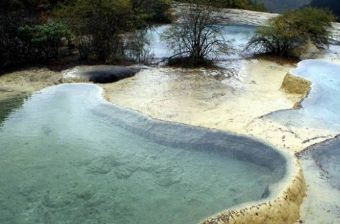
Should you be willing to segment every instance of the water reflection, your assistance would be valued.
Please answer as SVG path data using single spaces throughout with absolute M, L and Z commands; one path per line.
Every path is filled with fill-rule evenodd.
M 18 95 L 17 95 L 5 98 L 0 100 L 0 125 L 1 127 L 3 123 L 12 112 L 21 108 L 27 96 L 26 94 L 20 94 Z M 1 91 L 0 93 L 1 95 Z
M 226 42 L 229 42 L 231 49 L 230 53 L 225 55 L 219 55 L 218 60 L 230 60 L 241 59 L 254 53 L 250 51 L 245 51 L 245 48 L 248 42 L 254 34 L 256 28 L 255 26 L 239 25 L 223 25 L 222 34 Z M 147 36 L 149 40 L 149 44 L 147 46 L 151 54 L 155 61 L 160 61 L 165 58 L 172 56 L 174 52 L 167 46 L 166 42 L 162 38 L 162 34 L 172 25 L 164 25 L 162 26 L 158 26 L 151 29 L 147 32 Z

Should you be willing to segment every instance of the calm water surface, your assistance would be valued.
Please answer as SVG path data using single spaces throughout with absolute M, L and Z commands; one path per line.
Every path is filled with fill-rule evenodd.
M 21 107 L 7 116 L 0 129 L 0 224 L 77 224 L 137 224 L 195 224 L 205 217 L 237 204 L 267 197 L 271 184 L 279 181 L 285 174 L 286 160 L 278 153 L 267 146 L 253 140 L 227 134 L 151 120 L 132 112 L 123 110 L 104 103 L 99 96 L 99 91 L 94 85 L 63 85 L 49 88 L 28 98 Z M 7 106 L 2 102 L 1 107 Z
M 290 110 L 278 112 L 271 114 L 269 118 L 276 120 L 288 126 L 292 126 L 316 128 L 322 128 L 340 131 L 340 72 L 340 65 L 322 60 L 305 60 L 300 62 L 297 69 L 296 69 L 291 73 L 311 81 L 312 83 L 312 88 L 310 93 L 306 99 L 302 103 L 302 108 L 298 110 Z

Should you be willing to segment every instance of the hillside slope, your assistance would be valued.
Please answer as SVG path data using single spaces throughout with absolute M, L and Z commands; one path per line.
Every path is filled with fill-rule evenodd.
M 290 9 L 294 9 L 299 8 L 303 6 L 307 5 L 313 0 L 253 0 L 254 2 L 263 3 L 269 12 L 282 12 Z M 319 0 L 322 1 L 324 0 Z M 336 1 L 338 0 L 334 0 Z

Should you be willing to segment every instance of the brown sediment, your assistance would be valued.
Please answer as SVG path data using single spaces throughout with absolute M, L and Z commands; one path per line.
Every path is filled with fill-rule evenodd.
M 9 73 L 5 74 L 0 77 L 0 100 L 12 97 L 16 95 L 27 94 L 31 93 L 35 91 L 38 91 L 49 86 L 55 85 L 59 84 L 63 82 L 63 75 L 59 72 L 55 72 L 45 68 L 32 68 L 26 70 Z
M 261 60 L 247 61 L 243 76 L 238 78 L 242 81 L 238 82 L 231 78 L 221 82 L 208 76 L 202 71 L 165 69 L 147 70 L 140 73 L 135 77 L 118 83 L 103 85 L 105 98 L 114 104 L 136 110 L 158 119 L 229 131 L 254 137 L 269 143 L 286 152 L 295 153 L 314 143 L 320 142 L 325 139 L 333 137 L 335 133 L 327 130 L 288 127 L 260 116 L 270 112 L 287 109 L 291 109 L 307 95 L 310 85 L 305 85 L 304 91 L 298 92 L 288 89 L 291 93 L 285 91 L 281 88 L 287 73 L 294 67 L 289 64 L 279 65 L 272 62 Z M 301 204 L 306 193 L 306 186 L 301 168 L 298 162 L 294 166 L 296 172 L 291 176 L 275 199 L 255 205 L 246 206 L 240 209 L 231 209 L 203 222 L 205 224 L 215 223 L 222 224 L 258 224 L 290 224 L 298 221 Z M 290 77 L 284 85 L 292 84 L 297 86 L 309 83 Z
M 282 224 L 295 223 L 299 219 L 300 215 L 299 210 L 305 196 L 307 187 L 306 186 L 302 171 L 299 164 L 296 164 L 296 172 L 293 176 L 292 180 L 287 184 L 287 188 L 280 193 L 278 197 L 270 201 L 255 205 L 248 206 L 244 208 L 238 209 L 233 209 L 225 211 L 213 217 L 207 219 L 202 222 L 202 224 Z
M 311 89 L 311 82 L 307 80 L 293 75 L 289 73 L 288 72 L 283 81 L 281 88 L 282 89 L 288 93 L 291 94 L 297 94 L 301 95 L 301 98 L 303 98 L 308 94 Z
M 295 67 L 289 64 L 279 65 L 273 62 L 261 60 L 246 61 L 245 68 L 239 76 L 226 79 L 221 82 L 211 75 L 211 71 L 200 70 L 161 68 L 148 69 L 138 73 L 135 77 L 121 81 L 117 83 L 101 85 L 104 90 L 104 97 L 110 102 L 119 106 L 133 109 L 157 119 L 222 130 L 255 137 L 285 151 L 295 153 L 315 143 L 334 137 L 335 133 L 330 130 L 293 127 L 289 127 L 262 116 L 275 111 L 291 109 L 303 99 L 308 90 L 302 94 L 291 94 L 280 89 L 287 73 Z
M 210 70 L 197 69 L 189 70 L 162 68 L 154 68 L 142 71 L 134 77 L 116 83 L 101 85 L 104 90 L 104 97 L 113 104 L 139 111 L 157 119 L 222 130 L 255 137 L 284 151 L 296 153 L 308 146 L 334 136 L 335 134 L 326 130 L 315 130 L 299 128 L 291 128 L 267 119 L 261 116 L 277 110 L 291 109 L 295 103 L 302 101 L 303 93 L 280 91 L 286 75 L 294 67 L 289 64 L 280 65 L 276 63 L 263 60 L 246 61 L 245 69 L 239 76 L 228 78 L 222 81 L 214 76 Z M 205 224 L 212 223 L 227 224 L 231 223 L 258 224 L 291 224 L 299 219 L 299 209 L 305 194 L 306 188 L 302 172 L 299 163 L 294 164 L 295 171 L 286 182 L 279 194 L 275 194 L 275 198 L 257 205 L 246 206 L 240 209 L 233 209 L 222 213 L 204 222 Z M 0 96 L 22 92 L 33 92 L 49 86 L 64 82 L 62 74 L 45 69 L 32 69 L 4 75 L 0 79 Z M 290 77 L 286 84 L 298 85 L 294 77 Z M 289 87 L 282 87 L 286 90 Z
M 299 95 L 298 96 L 298 98 L 301 98 L 301 100 L 295 103 L 293 108 L 296 109 L 300 108 L 301 106 L 302 101 L 307 97 L 311 89 L 311 87 L 312 83 L 308 80 L 304 79 L 300 77 L 295 76 L 289 73 L 288 72 L 284 79 L 282 84 L 281 89 L 289 94 Z

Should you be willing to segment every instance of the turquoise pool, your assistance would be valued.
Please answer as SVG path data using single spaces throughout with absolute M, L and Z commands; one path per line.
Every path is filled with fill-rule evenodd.
M 5 224 L 78 224 L 114 224 L 195 224 L 206 217 L 241 203 L 260 200 L 269 196 L 272 184 L 279 182 L 286 174 L 286 158 L 267 145 L 251 139 L 222 132 L 169 123 L 151 119 L 135 112 L 122 109 L 108 104 L 102 98 L 98 87 L 88 84 L 68 84 L 48 88 L 31 96 L 25 100 L 21 107 L 14 109 L 5 119 L 0 127 L 0 223 Z M 1 107 L 9 106 L 2 103 Z

